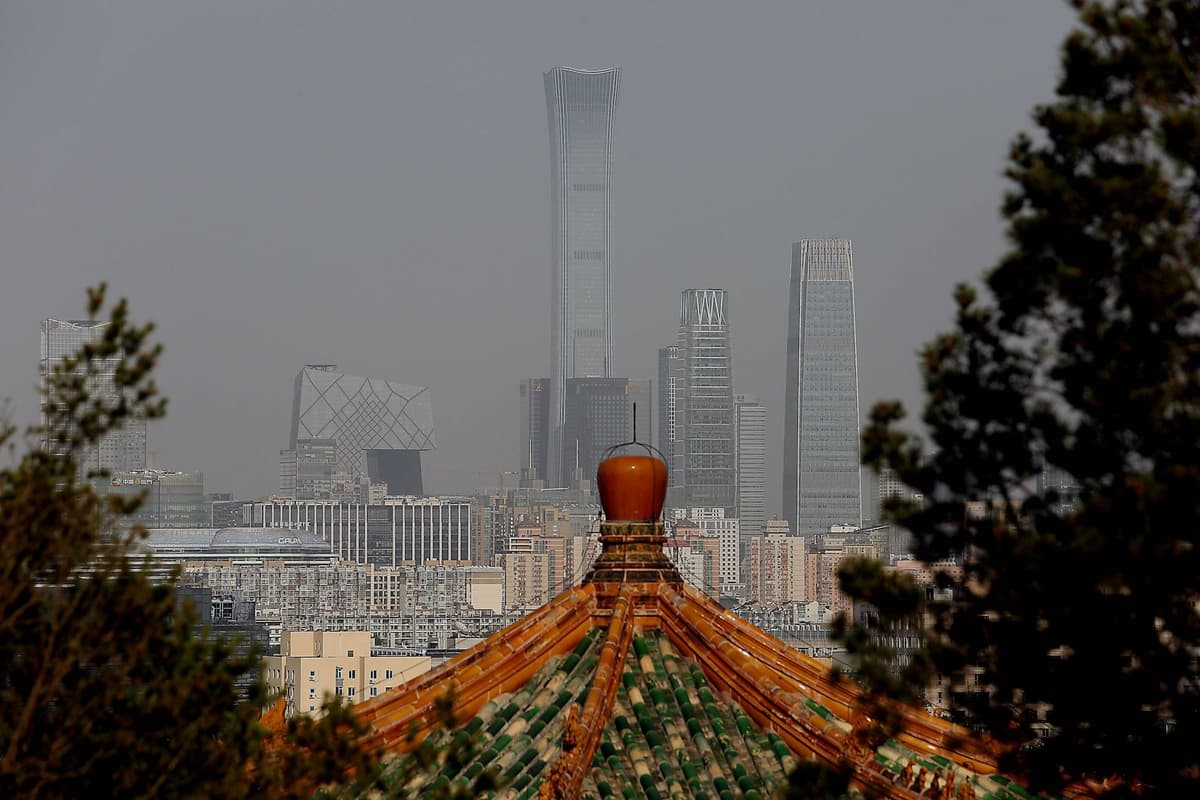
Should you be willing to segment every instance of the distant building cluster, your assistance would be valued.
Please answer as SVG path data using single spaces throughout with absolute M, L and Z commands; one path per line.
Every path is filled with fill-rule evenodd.
M 419 658 L 483 635 L 580 581 L 599 551 L 595 469 L 611 447 L 634 440 L 657 449 L 670 467 L 665 552 L 687 582 L 779 637 L 817 655 L 829 656 L 828 623 L 834 613 L 852 610 L 837 586 L 837 571 L 847 557 L 874 557 L 927 583 L 933 580 L 912 558 L 908 533 L 883 522 L 883 510 L 893 498 L 921 502 L 888 470 L 864 477 L 859 465 L 859 404 L 853 257 L 849 239 L 807 238 L 791 245 L 783 435 L 772 435 L 762 397 L 736 385 L 733 371 L 732 292 L 721 288 L 683 288 L 673 342 L 658 350 L 654 378 L 618 377 L 614 368 L 613 134 L 621 71 L 557 67 L 544 74 L 551 161 L 550 370 L 520 382 L 519 469 L 498 471 L 499 486 L 468 497 L 427 496 L 421 456 L 436 448 L 430 387 L 344 373 L 332 364 L 306 364 L 292 383 L 289 445 L 278 452 L 278 492 L 269 498 L 206 493 L 203 473 L 166 470 L 147 463 L 146 420 L 133 418 L 83 457 L 97 491 L 144 500 L 130 520 L 151 530 L 143 546 L 163 575 L 178 564 L 184 586 L 213 619 L 265 625 L 278 656 L 269 673 L 293 712 L 312 711 L 327 689 L 351 700 L 374 696 L 420 666 L 372 660 L 371 650 Z M 103 335 L 106 322 L 44 320 L 39 364 L 45 381 L 62 359 Z M 767 447 L 782 441 L 782 508 L 767 508 Z M 1067 505 L 1076 488 L 1049 466 L 1039 477 L 1039 490 Z M 92 388 L 99 397 L 118 401 L 112 374 L 101 371 Z
M 387 567 L 338 559 L 329 542 L 307 531 L 261 527 L 220 529 L 152 529 L 141 547 L 154 557 L 154 568 L 164 580 L 174 566 L 181 568 L 180 586 L 208 590 L 216 597 L 237 597 L 254 605 L 256 621 L 268 626 L 272 645 L 277 646 L 281 630 L 359 630 L 371 633 L 381 647 L 424 653 L 430 646 L 445 647 L 448 640 L 490 631 L 505 621 L 504 577 L 501 568 L 459 562 Z

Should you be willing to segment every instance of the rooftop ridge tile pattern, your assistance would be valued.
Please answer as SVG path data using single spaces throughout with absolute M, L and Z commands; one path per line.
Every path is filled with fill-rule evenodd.
M 494 768 L 508 783 L 492 796 L 498 800 L 566 798 L 773 798 L 799 759 L 815 758 L 828 763 L 848 757 L 854 764 L 857 790 L 888 797 L 1017 800 L 1030 796 L 1022 786 L 996 773 L 995 759 L 982 744 L 956 743 L 963 730 L 913 710 L 906 733 L 872 751 L 855 743 L 856 694 L 851 684 L 832 682 L 825 667 L 740 619 L 688 586 L 625 584 L 611 605 L 590 585 L 574 588 L 431 673 L 358 707 L 372 731 L 368 739 L 394 753 L 406 752 L 420 737 L 462 735 L 433 729 L 433 701 L 452 686 L 456 692 L 456 717 L 467 720 L 463 730 L 480 738 L 480 755 L 457 774 L 437 776 L 433 783 L 466 785 L 484 769 Z

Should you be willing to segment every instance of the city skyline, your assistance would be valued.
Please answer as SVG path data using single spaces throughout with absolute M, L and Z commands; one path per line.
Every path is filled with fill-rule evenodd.
M 452 494 L 478 485 L 477 470 L 516 469 L 511 400 L 512 375 L 546 375 L 549 319 L 546 274 L 549 168 L 541 75 L 554 64 L 619 65 L 624 70 L 616 162 L 615 375 L 653 375 L 657 346 L 671 339 L 677 294 L 683 286 L 728 285 L 738 315 L 738 388 L 762 395 L 772 442 L 783 430 L 782 336 L 788 245 L 809 231 L 851 236 L 860 262 L 861 406 L 894 395 L 915 407 L 917 347 L 950 320 L 949 286 L 989 266 L 1004 244 L 996 211 L 1003 158 L 1012 132 L 1027 127 L 1029 102 L 1048 96 L 1068 9 L 1018 2 L 988 9 L 929 3 L 920 10 L 878 9 L 868 32 L 861 11 L 836 7 L 780 9 L 751 20 L 715 6 L 697 14 L 616 6 L 600 15 L 578 6 L 543 7 L 530 31 L 483 5 L 468 37 L 446 12 L 278 10 L 99 7 L 72 15 L 42 5 L 4 10 L 0 36 L 18 45 L 0 49 L 6 116 L 0 123 L 0 243 L 13 288 L 1 301 L 0 395 L 12 399 L 15 422 L 37 421 L 34 327 L 43 316 L 79 317 L 85 286 L 107 278 L 111 294 L 129 296 L 134 317 L 156 320 L 165 349 L 158 383 L 171 401 L 168 417 L 151 427 L 149 450 L 173 469 L 202 470 L 212 488 L 265 496 L 275 490 L 288 421 L 279 406 L 299 363 L 336 361 L 352 372 L 402 377 L 438 393 L 439 448 L 425 464 L 428 491 Z M 768 478 L 768 510 L 780 509 L 778 480 Z M 780 447 L 768 448 L 768 476 L 779 475 Z M 88 32 L 98 25 L 112 35 L 102 50 Z M 852 52 L 836 43 L 868 37 Z

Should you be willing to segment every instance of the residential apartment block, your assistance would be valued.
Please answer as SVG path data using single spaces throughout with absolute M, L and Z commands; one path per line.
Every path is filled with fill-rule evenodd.
M 786 521 L 772 520 L 767 523 L 765 534 L 748 537 L 749 551 L 747 562 L 748 591 L 751 602 L 762 604 L 800 602 L 810 599 L 806 579 L 805 542 L 803 538 L 790 535 Z
M 319 714 L 324 698 L 329 695 L 343 698 L 351 704 L 375 697 L 428 671 L 433 664 L 429 656 L 373 656 L 371 634 L 363 631 L 286 631 L 282 634 L 280 655 L 264 658 L 265 680 L 273 690 L 280 692 L 286 701 L 285 716 L 290 718 L 298 714 Z

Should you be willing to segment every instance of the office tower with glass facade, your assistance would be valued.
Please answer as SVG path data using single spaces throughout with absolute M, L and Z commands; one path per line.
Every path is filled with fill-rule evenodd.
M 521 414 L 520 427 L 520 487 L 531 488 L 544 486 L 547 479 L 547 445 L 549 418 L 549 380 L 544 378 L 527 378 L 520 385 Z
M 297 439 L 295 447 L 280 451 L 280 473 L 279 494 L 283 497 L 303 501 L 332 500 L 338 475 L 337 458 L 337 442 L 333 439 Z
M 108 476 L 94 479 L 91 484 L 98 495 L 117 495 L 129 500 L 141 496 L 141 505 L 132 513 L 123 519 L 130 524 L 137 523 L 149 528 L 208 528 L 211 523 L 211 504 L 204 493 L 204 477 L 202 472 L 180 472 L 156 469 L 145 469 L 127 472 L 114 472 Z
M 698 507 L 723 507 L 731 517 L 736 513 L 735 478 L 735 429 L 730 331 L 727 317 L 729 300 L 724 289 L 687 289 L 682 294 L 677 344 L 681 361 L 682 391 L 677 391 L 675 465 L 687 505 Z
M 146 469 L 147 427 L 145 416 L 130 416 L 125 419 L 119 429 L 109 432 L 98 445 L 82 455 L 79 465 L 83 475 L 93 471 L 120 472 Z M 84 344 L 100 341 L 110 323 L 105 321 L 44 319 L 41 325 L 39 368 L 44 391 L 51 373 L 64 358 L 74 356 Z M 114 406 L 119 399 L 114 383 L 114 372 L 118 361 L 114 358 L 105 362 L 93 384 L 89 388 L 94 397 Z M 54 451 L 58 446 L 52 441 L 53 432 L 43 438 L 43 447 Z M 49 420 L 43 414 L 43 427 L 48 429 Z
M 849 239 L 807 239 L 793 244 L 787 349 L 785 431 L 783 466 L 783 515 L 795 533 L 804 536 L 824 534 L 834 525 L 860 526 L 862 518 L 859 443 L 860 432 L 852 255 Z
M 737 515 L 740 522 L 743 537 L 761 534 L 766 521 L 766 409 L 756 395 L 739 393 L 735 395 L 735 462 Z
M 594 479 L 597 467 L 609 448 L 630 441 L 634 436 L 635 404 L 637 436 L 641 442 L 651 441 L 651 381 L 641 381 L 622 378 L 572 378 L 565 383 L 566 411 L 563 436 L 567 473 L 560 477 L 560 484 L 575 487 Z
M 557 478 L 569 474 L 572 463 L 565 453 L 563 435 L 566 416 L 565 380 L 613 376 L 612 302 L 613 222 L 612 205 L 612 157 L 614 112 L 619 93 L 620 73 L 619 69 L 591 70 L 557 67 L 544 74 L 551 159 L 552 265 L 551 273 L 552 357 L 549 406 L 548 475 Z
M 338 372 L 335 365 L 307 365 L 297 375 L 294 385 L 290 450 L 295 450 L 306 440 L 333 440 L 336 444 L 336 472 L 346 475 L 352 484 L 365 479 L 372 483 L 387 483 L 389 494 L 419 496 L 423 494 L 420 454 L 436 448 L 430 393 L 428 387 L 407 385 L 371 378 L 348 375 Z
M 657 446 L 670 469 L 669 478 L 670 486 L 678 486 L 682 468 L 676 464 L 676 444 L 680 428 L 678 413 L 678 400 L 683 381 L 683 362 L 679 346 L 673 345 L 658 350 L 658 412 Z

